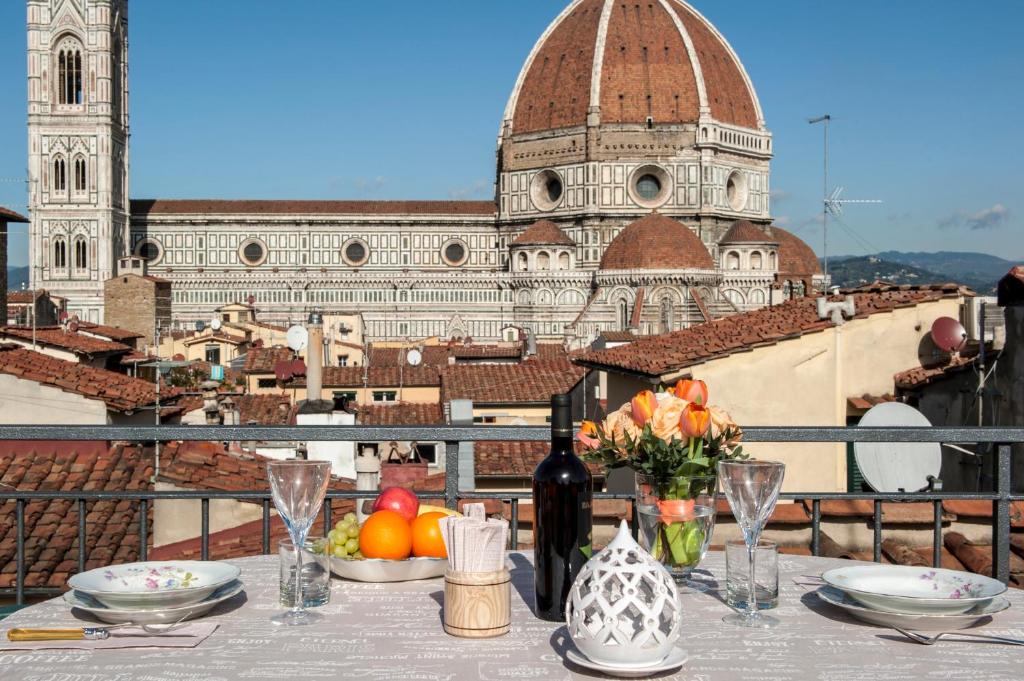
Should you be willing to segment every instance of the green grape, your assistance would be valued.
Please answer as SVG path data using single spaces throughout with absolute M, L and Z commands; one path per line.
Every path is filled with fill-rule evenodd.
M 364 559 L 364 557 L 361 551 L 357 551 L 353 553 L 351 557 L 355 559 Z
M 359 549 L 359 543 L 357 539 L 351 538 L 345 542 L 344 547 L 348 553 L 352 554 L 356 553 Z
M 360 528 L 354 525 L 350 525 L 347 529 L 346 534 L 348 538 L 357 538 L 360 533 Z
M 333 557 L 345 558 L 349 555 L 344 545 L 338 545 L 333 548 L 332 553 Z
M 355 513 L 349 512 L 344 515 L 343 520 L 348 523 L 353 524 L 357 523 L 357 517 Z
M 347 535 L 345 531 L 336 529 L 332 530 L 328 533 L 328 538 L 331 543 L 335 545 L 342 544 L 347 539 Z

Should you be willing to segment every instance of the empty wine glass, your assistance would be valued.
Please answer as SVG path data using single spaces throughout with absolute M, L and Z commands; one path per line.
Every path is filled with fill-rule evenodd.
M 288 530 L 294 546 L 304 546 L 306 538 L 325 497 L 331 474 L 330 462 L 318 461 L 288 460 L 284 461 L 271 461 L 267 463 L 267 473 L 275 505 Z M 322 615 L 305 610 L 303 605 L 302 582 L 302 551 L 296 551 L 297 562 L 295 572 L 295 597 L 293 609 L 270 618 L 275 624 L 293 626 L 312 624 L 322 619 Z
M 749 570 L 747 607 L 745 611 L 731 614 L 723 618 L 726 622 L 740 626 L 758 628 L 769 628 L 778 624 L 778 619 L 760 613 L 757 609 L 755 582 L 755 550 L 762 531 L 777 502 L 785 471 L 785 465 L 777 462 L 747 460 L 741 461 L 732 460 L 718 462 L 718 475 L 734 515 L 743 534 L 747 549 Z

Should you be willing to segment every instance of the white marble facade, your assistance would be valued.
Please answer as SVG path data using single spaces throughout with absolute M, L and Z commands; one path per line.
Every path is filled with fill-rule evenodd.
M 369 340 L 438 337 L 507 338 L 509 327 L 530 327 L 539 338 L 582 345 L 601 331 L 631 327 L 644 334 L 669 330 L 778 300 L 785 276 L 778 244 L 722 244 L 730 225 L 742 218 L 765 228 L 770 222 L 770 168 L 772 140 L 742 65 L 718 35 L 746 82 L 758 122 L 747 126 L 716 120 L 701 80 L 699 114 L 694 120 L 664 124 L 648 120 L 603 122 L 596 98 L 579 123 L 543 130 L 517 130 L 517 109 L 534 76 L 530 70 L 557 32 L 574 30 L 572 13 L 603 4 L 602 22 L 612 22 L 611 0 L 574 0 L 538 42 L 513 90 L 499 136 L 494 200 L 469 202 L 192 201 L 138 200 L 128 210 L 127 0 L 27 0 L 29 41 L 29 115 L 32 283 L 68 299 L 69 310 L 88 320 L 103 321 L 103 285 L 119 255 L 130 252 L 147 258 L 149 273 L 173 281 L 173 323 L 181 328 L 210 319 L 216 307 L 252 297 L 264 320 L 285 322 L 303 319 L 310 309 L 362 314 Z M 655 210 L 678 221 L 697 234 L 715 265 L 700 268 L 602 267 L 605 250 L 625 228 Z M 512 244 L 537 220 L 551 220 L 568 239 L 555 243 Z M 690 50 L 695 73 L 702 78 L 695 51 Z M 673 21 L 691 46 L 682 21 Z M 592 78 L 601 77 L 597 58 Z

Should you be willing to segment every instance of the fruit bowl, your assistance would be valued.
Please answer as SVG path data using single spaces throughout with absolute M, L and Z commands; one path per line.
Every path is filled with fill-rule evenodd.
M 331 557 L 331 571 L 340 578 L 363 582 L 396 582 L 429 579 L 443 576 L 448 563 L 446 558 L 414 557 L 403 560 L 369 559 L 347 559 Z

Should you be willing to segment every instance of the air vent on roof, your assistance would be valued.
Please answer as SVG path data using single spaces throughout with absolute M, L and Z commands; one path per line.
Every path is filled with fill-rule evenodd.
M 1003 309 L 998 306 L 996 297 L 978 297 L 968 298 L 961 307 L 961 322 L 967 332 L 969 340 L 980 341 L 982 337 L 982 324 L 981 320 L 982 306 L 984 304 L 984 339 L 998 349 L 1003 347 L 1005 343 L 1005 319 Z

